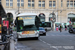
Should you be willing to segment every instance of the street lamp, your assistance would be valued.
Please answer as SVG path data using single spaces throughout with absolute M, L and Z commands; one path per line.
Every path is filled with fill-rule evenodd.
M 18 10 L 14 13 L 17 14 L 15 13 L 20 14 L 19 11 L 19 3 L 17 3 Z

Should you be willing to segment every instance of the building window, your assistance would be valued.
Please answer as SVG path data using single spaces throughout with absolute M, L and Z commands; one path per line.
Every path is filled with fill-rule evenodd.
M 63 7 L 63 0 L 61 0 L 61 7 Z
M 17 0 L 17 6 L 20 7 L 24 7 L 24 0 Z
M 53 1 L 53 7 L 56 7 L 56 3 L 57 2 Z
M 45 7 L 45 0 L 39 0 L 39 7 Z
M 28 7 L 31 7 L 31 0 L 28 0 Z
M 67 7 L 69 7 L 69 0 L 67 0 Z
M 1 0 L 0 0 L 0 4 L 1 4 Z
M 20 7 L 20 0 L 17 0 L 17 6 Z
M 73 7 L 73 0 L 70 0 L 70 7 Z
M 8 6 L 13 7 L 13 0 L 6 0 L 6 4 L 7 8 Z
M 21 7 L 24 7 L 24 0 L 21 0 Z
M 10 7 L 13 7 L 13 0 L 10 0 Z
M 41 7 L 41 0 L 39 0 L 39 7 Z
M 9 6 L 9 0 L 6 0 L 6 6 Z
M 74 1 L 74 8 L 75 6 L 75 0 Z
M 49 7 L 52 7 L 52 1 L 49 1 Z
M 45 0 L 43 0 L 42 3 L 42 7 L 45 7 Z
M 34 7 L 34 0 L 28 0 L 28 7 Z
M 34 7 L 34 0 L 32 0 L 32 7 Z

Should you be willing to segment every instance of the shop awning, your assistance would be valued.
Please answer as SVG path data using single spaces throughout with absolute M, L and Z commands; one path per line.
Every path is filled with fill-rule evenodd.
M 0 5 L 0 15 L 2 18 L 6 18 L 7 16 L 5 11 L 1 3 Z

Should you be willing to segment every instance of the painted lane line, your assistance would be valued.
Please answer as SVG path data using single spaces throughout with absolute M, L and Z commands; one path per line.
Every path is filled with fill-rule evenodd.
M 75 35 L 45 35 L 48 36 L 75 36 Z
M 47 43 L 43 41 L 41 41 L 44 43 Z
M 40 41 L 48 45 L 49 46 L 50 46 L 52 45 L 48 43 L 40 39 L 39 38 Z M 54 46 L 51 46 L 55 49 L 58 50 L 58 48 Z

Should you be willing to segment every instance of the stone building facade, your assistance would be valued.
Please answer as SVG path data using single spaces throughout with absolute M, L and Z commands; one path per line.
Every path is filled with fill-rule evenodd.
M 18 13 L 18 12 L 21 13 L 36 13 L 39 17 L 39 13 L 40 15 L 41 13 L 45 15 L 44 18 L 45 16 L 45 20 L 46 22 L 50 21 L 50 19 L 52 15 L 51 15 L 53 11 L 55 13 L 56 19 L 56 23 L 68 23 L 69 22 L 71 18 L 75 17 L 75 0 L 0 0 L 0 1 L 2 4 L 7 14 L 11 14 L 13 15 L 9 15 L 13 17 L 13 21 L 14 20 Z

